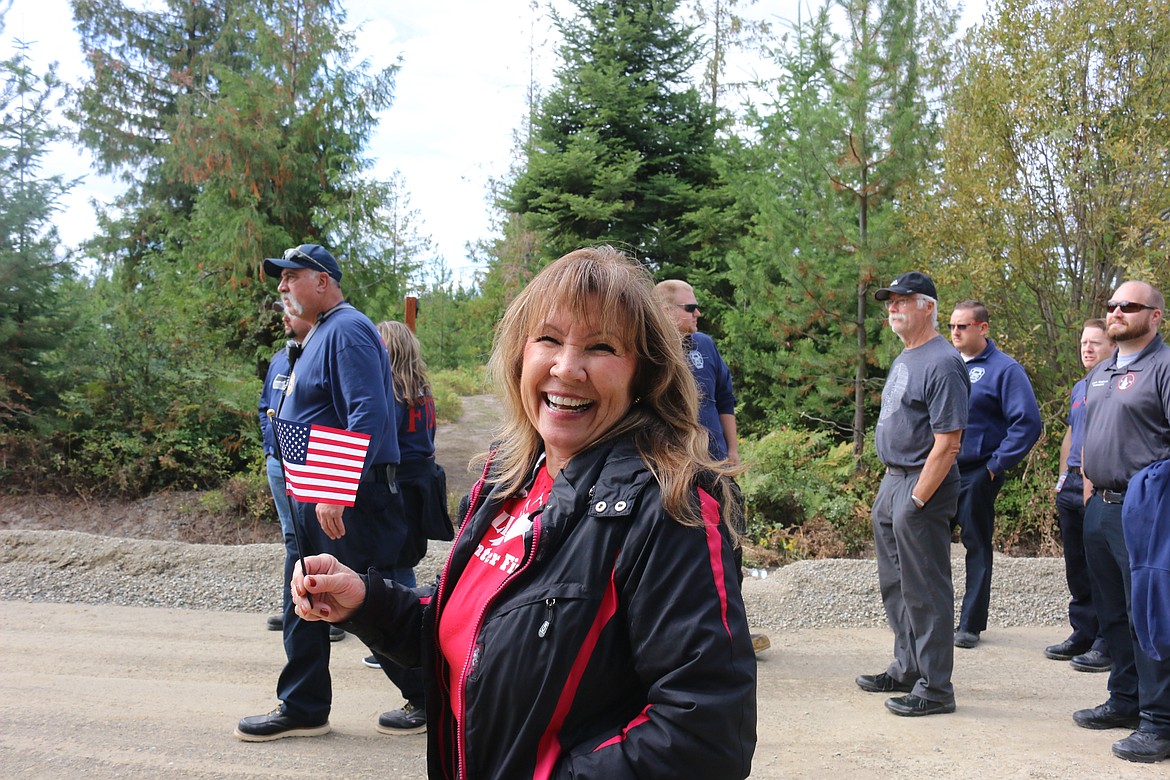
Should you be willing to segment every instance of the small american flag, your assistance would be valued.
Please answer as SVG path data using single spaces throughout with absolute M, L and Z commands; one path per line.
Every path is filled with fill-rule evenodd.
M 301 502 L 354 506 L 363 465 L 370 441 L 370 435 L 317 425 L 287 421 L 278 418 L 274 422 L 280 446 L 288 494 Z

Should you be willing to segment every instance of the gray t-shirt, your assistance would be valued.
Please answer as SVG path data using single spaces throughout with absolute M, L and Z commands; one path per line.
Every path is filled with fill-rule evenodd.
M 1084 457 L 1082 468 L 1085 475 L 1100 489 L 1125 490 L 1134 474 L 1155 461 L 1170 459 L 1170 349 L 1156 333 L 1155 338 L 1124 367 L 1117 361 L 1107 359 L 1098 364 L 1087 377 L 1086 412 L 1083 446 Z
M 966 429 L 970 386 L 967 371 L 957 350 L 941 336 L 937 335 L 917 348 L 904 350 L 892 363 L 883 391 L 881 410 L 875 433 L 875 441 L 879 457 L 886 465 L 909 469 L 921 469 L 934 445 L 934 434 Z

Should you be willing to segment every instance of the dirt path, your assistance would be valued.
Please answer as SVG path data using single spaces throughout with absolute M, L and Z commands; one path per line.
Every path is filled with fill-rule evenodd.
M 436 434 L 436 459 L 447 473 L 449 490 L 465 493 L 480 475 L 482 468 L 473 472 L 468 467 L 469 460 L 487 450 L 500 417 L 500 403 L 494 395 L 462 396 L 463 408 L 461 418 L 456 422 L 439 424 Z
M 264 631 L 262 614 L 15 602 L 0 602 L 0 724 L 0 760 L 5 776 L 39 778 L 276 778 L 424 778 L 425 737 L 378 736 L 373 725 L 379 712 L 400 705 L 381 674 L 360 665 L 365 649 L 351 637 L 333 646 L 333 734 L 318 738 L 245 745 L 231 735 L 237 718 L 266 711 L 273 703 L 275 673 L 284 661 L 279 634 Z M 759 740 L 752 777 L 761 780 L 785 778 L 1165 778 L 1166 765 L 1133 765 L 1111 757 L 1109 747 L 1124 731 L 1085 731 L 1071 723 L 1071 710 L 1103 700 L 1105 676 L 1079 673 L 1042 657 L 1038 649 L 1053 636 L 1051 628 L 998 629 L 979 649 L 958 656 L 955 675 L 959 706 L 956 714 L 919 719 L 900 719 L 884 711 L 883 696 L 863 693 L 851 682 L 856 673 L 879 671 L 891 641 L 885 629 L 796 631 L 773 636 L 774 646 L 759 659 Z

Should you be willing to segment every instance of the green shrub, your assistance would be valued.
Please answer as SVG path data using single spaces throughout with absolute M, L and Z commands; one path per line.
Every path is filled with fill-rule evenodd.
M 491 392 L 486 365 L 452 369 L 447 369 L 431 372 L 429 376 L 433 390 L 438 399 L 437 388 L 442 387 L 455 395 L 463 396 L 484 394 Z
M 1060 456 L 1037 446 L 1022 464 L 1011 471 L 997 499 L 995 527 L 995 548 L 1008 553 L 1054 555 L 1061 554 L 1053 487 L 1058 477 L 1056 467 Z
M 259 468 L 232 475 L 218 488 L 206 491 L 198 498 L 201 508 L 210 513 L 234 520 L 242 526 L 248 526 L 260 522 L 278 522 L 277 516 L 266 474 Z
M 761 563 L 780 563 L 800 558 L 855 556 L 866 550 L 872 539 L 868 508 L 877 483 L 867 468 L 855 475 L 851 444 L 835 442 L 827 433 L 784 427 L 755 440 L 747 439 L 740 443 L 740 455 L 748 470 L 739 478 L 747 506 L 747 534 L 751 551 Z
M 439 421 L 450 422 L 457 421 L 462 415 L 462 396 L 479 395 L 491 392 L 487 379 L 487 370 L 485 366 L 448 369 L 432 372 L 429 376 L 436 407 L 436 414 Z
M 434 398 L 437 420 L 444 422 L 453 422 L 458 420 L 462 415 L 463 408 L 462 399 L 450 386 L 432 384 L 432 393 Z

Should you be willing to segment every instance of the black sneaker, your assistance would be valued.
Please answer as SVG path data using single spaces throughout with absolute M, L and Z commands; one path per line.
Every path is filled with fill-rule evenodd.
M 426 731 L 426 717 L 425 710 L 408 702 L 402 709 L 381 713 L 376 727 L 377 731 L 384 734 L 401 735 L 419 734 Z
M 856 684 L 864 691 L 875 693 L 904 692 L 908 693 L 913 690 L 913 683 L 903 683 L 896 680 L 886 673 L 883 672 L 875 675 L 859 675 L 855 680 Z
M 1044 651 L 1045 657 L 1054 660 L 1071 660 L 1076 656 L 1083 654 L 1089 650 L 1090 646 L 1077 644 L 1070 640 L 1066 640 L 1059 644 L 1046 647 Z
M 283 615 L 270 615 L 266 621 L 266 629 L 272 631 L 279 631 L 283 630 Z
M 337 642 L 343 640 L 346 636 L 346 632 L 338 627 L 331 625 L 329 628 L 329 638 L 331 642 Z
M 380 662 L 377 657 L 373 655 L 364 657 L 362 663 L 366 666 L 370 668 L 377 669 L 381 668 Z
M 956 709 L 956 702 L 939 702 L 926 699 L 913 694 L 905 696 L 887 699 L 884 705 L 895 715 L 911 717 L 938 714 L 953 713 Z
M 1154 763 L 1170 757 L 1170 738 L 1142 730 L 1137 730 L 1129 736 L 1113 744 L 1112 753 L 1117 757 L 1130 761 L 1145 763 Z
M 1093 708 L 1075 711 L 1072 716 L 1077 725 L 1083 728 L 1097 730 L 1119 728 L 1138 729 L 1140 718 L 1137 712 L 1126 713 L 1116 708 L 1111 700 Z
M 265 715 L 251 716 L 243 718 L 239 721 L 234 733 L 240 740 L 248 742 L 264 742 L 289 737 L 309 737 L 327 734 L 332 728 L 327 720 L 317 724 L 301 722 L 287 715 L 282 705 Z
M 1112 661 L 1110 656 L 1098 650 L 1093 649 L 1073 657 L 1070 661 L 1070 666 L 1077 671 L 1088 672 L 1110 672 L 1112 665 Z

